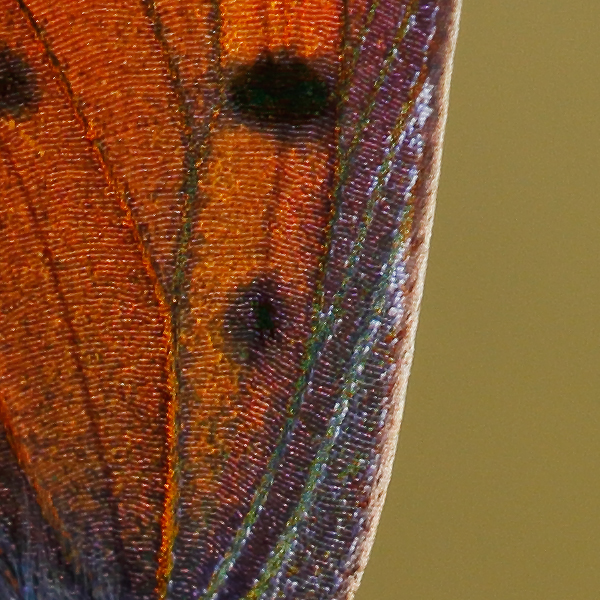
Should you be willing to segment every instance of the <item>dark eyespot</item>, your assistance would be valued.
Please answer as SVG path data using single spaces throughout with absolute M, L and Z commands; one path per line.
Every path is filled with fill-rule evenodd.
M 329 108 L 331 95 L 328 84 L 308 62 L 300 58 L 287 55 L 275 56 L 268 54 L 249 66 L 240 67 L 233 75 L 229 84 L 229 98 L 233 106 L 243 116 L 261 123 L 271 123 L 283 125 L 294 125 L 308 121 L 325 113 Z
M 6 46 L 0 44 L 0 117 L 6 117 L 19 118 L 27 116 L 35 107 L 37 99 L 37 88 L 35 74 L 26 61 L 18 54 Z
M 267 279 L 258 279 L 247 287 L 239 289 L 235 298 L 225 315 L 224 324 L 224 329 L 231 354 L 236 361 L 243 363 L 253 362 L 263 352 L 269 341 L 274 339 L 276 335 L 280 313 L 280 303 L 274 282 Z

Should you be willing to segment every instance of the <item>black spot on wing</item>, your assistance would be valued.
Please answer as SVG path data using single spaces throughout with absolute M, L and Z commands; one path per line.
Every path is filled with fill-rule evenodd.
M 26 118 L 37 108 L 38 92 L 35 74 L 24 58 L 13 50 L 0 42 L 0 118 Z
M 230 77 L 228 87 L 228 97 L 234 109 L 242 118 L 249 119 L 259 124 L 289 125 L 293 126 L 308 122 L 325 114 L 331 108 L 331 91 L 328 83 L 309 62 L 299 57 L 283 53 L 275 56 L 269 52 L 252 64 L 238 67 Z
M 226 312 L 224 322 L 224 331 L 231 355 L 238 362 L 244 364 L 250 364 L 256 361 L 264 352 L 266 348 L 277 336 L 277 332 L 281 315 L 281 302 L 274 282 L 270 279 L 257 279 L 248 286 L 238 290 L 235 298 Z

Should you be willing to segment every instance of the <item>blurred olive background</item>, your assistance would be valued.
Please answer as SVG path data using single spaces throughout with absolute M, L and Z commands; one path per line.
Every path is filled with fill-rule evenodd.
M 464 0 L 437 210 L 415 358 L 392 482 L 372 556 L 356 600 L 599 600 L 600 594 L 600 136 L 600 3 L 596 0 Z

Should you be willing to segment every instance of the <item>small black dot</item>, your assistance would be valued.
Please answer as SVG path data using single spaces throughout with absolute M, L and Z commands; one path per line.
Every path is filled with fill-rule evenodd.
M 275 338 L 280 314 L 280 303 L 274 282 L 269 279 L 257 279 L 248 286 L 238 290 L 235 297 L 225 315 L 224 324 L 224 329 L 230 352 L 235 360 L 241 363 L 250 363 L 255 361 L 264 351 L 269 342 Z
M 281 125 L 296 125 L 309 121 L 326 113 L 331 106 L 331 95 L 328 84 L 308 62 L 298 57 L 283 54 L 276 56 L 267 53 L 250 66 L 246 65 L 238 68 L 231 78 L 228 88 L 230 100 L 235 109 L 243 115 L 261 123 L 271 123 Z
M 18 54 L 5 45 L 0 44 L 0 117 L 24 118 L 34 109 L 37 99 L 37 88 L 35 74 L 26 61 Z

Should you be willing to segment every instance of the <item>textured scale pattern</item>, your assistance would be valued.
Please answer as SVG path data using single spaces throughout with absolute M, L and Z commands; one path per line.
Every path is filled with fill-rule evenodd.
M 0 0 L 0 600 L 342 600 L 352 597 L 365 565 L 384 498 L 404 401 L 432 220 L 459 0 Z

